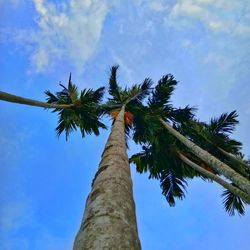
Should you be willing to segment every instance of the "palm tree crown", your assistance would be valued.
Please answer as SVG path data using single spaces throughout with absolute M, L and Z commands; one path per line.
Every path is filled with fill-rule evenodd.
M 57 108 L 52 111 L 57 112 L 59 117 L 58 122 L 58 126 L 56 127 L 56 131 L 59 137 L 64 131 L 66 135 L 66 141 L 71 131 L 72 132 L 78 128 L 79 128 L 83 138 L 87 134 L 95 133 L 94 134 L 99 136 L 99 127 L 104 129 L 107 127 L 99 120 L 102 114 L 100 106 L 104 92 L 104 87 L 101 87 L 96 90 L 90 89 L 86 89 L 82 90 L 79 95 L 78 88 L 71 82 L 71 75 L 70 75 L 67 88 L 61 84 L 60 84 L 63 88 L 63 90 L 54 94 L 49 91 L 44 92 L 47 96 L 47 102 L 54 104 L 73 104 L 73 108 L 67 109 Z
M 185 192 L 188 178 L 200 177 L 206 181 L 212 175 L 206 172 L 208 175 L 195 171 L 201 167 L 212 173 L 216 180 L 224 184 L 228 187 L 229 184 L 215 176 L 217 173 L 208 165 L 194 155 L 185 147 L 164 129 L 163 129 L 158 117 L 171 123 L 173 128 L 186 136 L 197 144 L 201 146 L 206 150 L 222 160 L 224 159 L 218 149 L 219 148 L 226 150 L 230 153 L 239 154 L 241 143 L 230 138 L 228 134 L 232 133 L 237 122 L 237 113 L 234 111 L 229 114 L 222 114 L 218 119 L 214 118 L 207 124 L 196 121 L 193 113 L 195 109 L 188 106 L 177 109 L 173 107 L 170 101 L 171 96 L 177 83 L 173 76 L 169 74 L 162 77 L 152 92 L 148 100 L 147 105 L 140 109 L 134 119 L 134 141 L 141 144 L 143 150 L 141 153 L 135 154 L 131 157 L 130 161 L 136 164 L 138 173 L 149 172 L 149 178 L 154 178 L 159 179 L 163 194 L 171 206 L 175 206 L 175 201 L 174 196 L 182 200 L 185 196 Z M 244 214 L 244 206 L 245 200 L 234 194 L 227 189 L 223 194 L 224 199 L 223 201 L 226 211 L 233 216 L 235 210 L 240 214 Z M 199 168 L 192 169 L 183 161 L 183 157 L 188 157 L 192 164 L 194 164 Z M 249 201 L 249 197 L 244 193 L 244 197 Z M 243 192 L 237 188 L 238 194 Z M 243 173 L 242 166 L 239 172 Z M 235 185 L 232 183 L 232 190 Z

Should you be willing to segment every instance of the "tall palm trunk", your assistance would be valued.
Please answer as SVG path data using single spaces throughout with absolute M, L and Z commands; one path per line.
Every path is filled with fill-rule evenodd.
M 207 152 L 182 135 L 171 126 L 163 120 L 160 117 L 160 121 L 165 128 L 174 136 L 188 148 L 192 153 L 205 162 L 221 175 L 223 175 L 234 183 L 241 189 L 246 192 L 250 195 L 250 181 L 249 181 L 245 178 L 236 172 L 234 170 L 224 163 L 220 161 L 216 158 Z
M 22 97 L 14 95 L 4 92 L 0 91 L 0 100 L 16 103 L 23 104 L 31 106 L 35 106 L 45 108 L 70 108 L 74 106 L 73 104 L 68 105 L 64 104 L 52 104 L 35 100 Z
M 116 119 L 112 128 L 112 130 L 105 147 L 99 167 L 92 184 L 92 189 L 87 199 L 83 218 L 80 229 L 75 239 L 73 250 L 85 250 L 89 249 L 93 250 L 110 249 L 118 249 L 137 250 L 141 249 L 136 222 L 135 207 L 132 190 L 132 183 L 128 158 L 126 148 L 124 126 L 124 111 L 125 107 L 123 106 Z
M 219 150 L 221 152 L 230 159 L 236 162 L 241 165 L 242 165 L 248 170 L 250 170 L 250 165 L 245 162 L 241 159 L 238 158 L 234 155 L 226 151 L 219 147 L 217 147 Z
M 219 184 L 230 191 L 232 193 L 240 197 L 250 204 L 250 197 L 248 194 L 236 187 L 227 182 L 218 176 L 212 173 L 201 167 L 189 159 L 184 155 L 180 153 L 178 153 L 178 157 L 189 166 L 205 176 L 211 179 Z

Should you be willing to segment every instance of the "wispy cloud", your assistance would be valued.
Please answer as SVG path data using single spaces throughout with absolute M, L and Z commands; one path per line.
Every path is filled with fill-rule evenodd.
M 223 0 L 219 1 L 213 0 L 177 0 L 173 6 L 170 12 L 168 17 L 166 18 L 166 22 L 171 23 L 176 26 L 180 25 L 182 26 L 191 25 L 195 25 L 197 21 L 203 24 L 205 27 L 214 32 L 220 32 L 231 33 L 241 35 L 250 35 L 250 29 L 249 25 L 250 19 L 250 1 L 233 1 Z
M 16 32 L 16 40 L 27 48 L 30 54 L 31 72 L 37 72 L 37 73 L 49 71 L 55 66 L 66 63 L 73 67 L 78 71 L 82 71 L 85 63 L 94 53 L 100 39 L 105 19 L 108 13 L 111 4 L 107 1 L 97 0 L 71 0 L 66 3 L 53 3 L 46 0 L 33 0 L 36 13 L 36 18 L 35 20 L 37 27 L 30 30 L 24 30 Z

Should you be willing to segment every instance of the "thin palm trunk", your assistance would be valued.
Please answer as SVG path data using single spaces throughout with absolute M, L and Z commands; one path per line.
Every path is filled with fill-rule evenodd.
M 217 147 L 219 150 L 221 152 L 230 159 L 234 161 L 235 162 L 236 162 L 241 165 L 243 165 L 246 169 L 250 170 L 250 165 L 249 165 L 242 160 L 238 158 L 234 155 L 230 153 L 229 153 L 221 148 L 219 147 Z
M 227 182 L 218 176 L 212 173 L 201 167 L 200 166 L 189 159 L 184 155 L 180 153 L 178 153 L 179 158 L 189 166 L 205 176 L 211 179 L 219 184 L 230 191 L 232 193 L 240 197 L 244 200 L 250 204 L 250 196 L 246 193 L 238 188 Z
M 205 162 L 220 174 L 224 176 L 230 180 L 234 183 L 241 189 L 246 192 L 249 196 L 250 194 L 250 181 L 249 181 L 224 163 L 220 161 L 209 153 L 198 146 L 188 139 L 182 135 L 171 126 L 162 119 L 160 117 L 160 121 L 165 128 L 174 136 L 181 142 L 196 156 Z
M 141 249 L 137 228 L 135 212 L 135 206 L 133 198 L 132 183 L 128 158 L 126 148 L 124 126 L 124 111 L 125 107 L 123 106 L 116 119 L 112 128 L 112 130 L 105 147 L 99 167 L 92 184 L 92 189 L 87 199 L 83 218 L 80 229 L 76 237 L 73 250 L 85 250 L 89 249 L 93 250 L 108 249 L 122 249 L 137 250 Z
M 14 95 L 4 92 L 0 91 L 0 100 L 10 102 L 21 104 L 25 104 L 26 105 L 39 107 L 46 108 L 70 108 L 74 106 L 73 104 L 68 105 L 64 104 L 52 104 L 35 100 L 22 97 Z

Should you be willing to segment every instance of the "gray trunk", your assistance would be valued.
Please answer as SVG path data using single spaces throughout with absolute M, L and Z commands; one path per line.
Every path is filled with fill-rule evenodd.
M 180 141 L 196 156 L 205 162 L 212 168 L 220 174 L 224 176 L 230 180 L 249 195 L 250 195 L 250 182 L 227 165 L 219 160 L 209 153 L 198 146 L 188 139 L 182 135 L 168 124 L 164 120 L 160 119 L 161 122 L 166 129 L 174 136 Z
M 75 240 L 73 250 L 99 250 L 106 249 L 117 250 L 121 249 L 128 250 L 137 250 L 141 249 L 137 228 L 135 212 L 135 206 L 133 198 L 132 183 L 128 158 L 126 148 L 124 126 L 124 106 L 118 115 L 114 124 L 110 135 L 106 144 L 98 170 L 92 184 L 92 189 L 87 199 L 83 218 L 80 229 Z
M 180 153 L 178 153 L 179 158 L 189 166 L 205 176 L 211 179 L 219 184 L 230 191 L 232 193 L 240 197 L 248 203 L 250 204 L 250 197 L 248 194 L 236 187 L 227 182 L 218 176 L 212 173 L 201 167 L 192 161 L 187 158 L 187 157 Z
M 62 105 L 52 104 L 35 100 L 22 97 L 14 95 L 4 92 L 0 91 L 0 100 L 10 102 L 21 104 L 23 104 L 31 106 L 35 106 L 45 108 L 69 108 L 75 105 L 72 104 L 68 105 L 66 105 L 60 104 Z
M 243 159 L 240 159 L 236 157 L 236 156 L 232 154 L 227 152 L 221 148 L 219 147 L 217 147 L 219 150 L 220 151 L 226 156 L 233 161 L 245 167 L 247 171 L 248 170 L 249 172 L 250 168 L 250 165 L 243 161 Z

